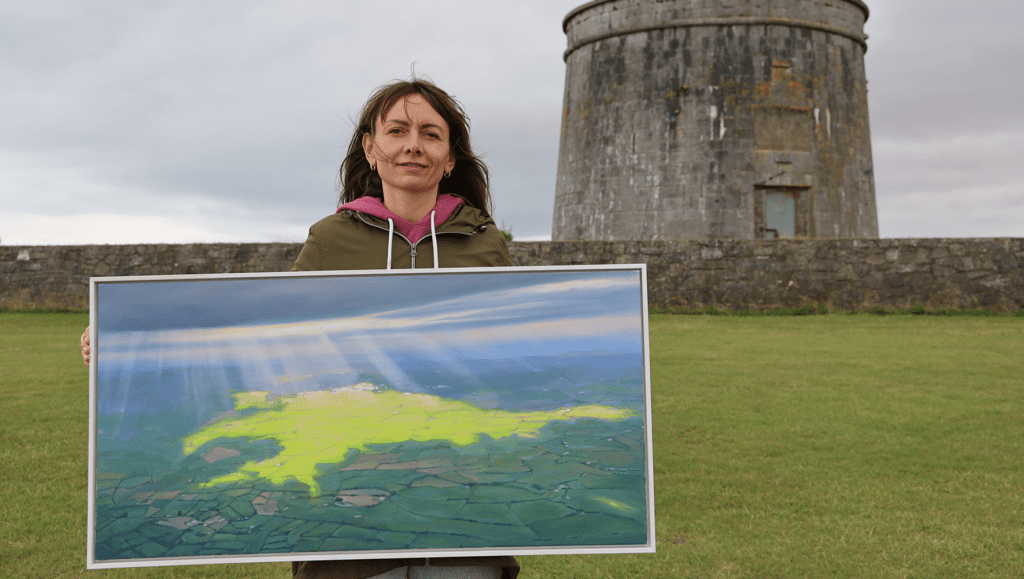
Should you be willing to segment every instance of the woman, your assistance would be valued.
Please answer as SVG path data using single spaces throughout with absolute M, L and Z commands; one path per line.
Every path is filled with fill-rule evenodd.
M 325 270 L 440 267 L 513 266 L 503 235 L 487 212 L 490 204 L 487 169 L 470 147 L 468 120 L 458 103 L 442 90 L 427 81 L 399 81 L 380 88 L 365 105 L 340 171 L 342 193 L 337 212 L 313 225 L 292 270 Z M 480 558 L 412 559 L 294 562 L 292 566 L 295 578 L 395 579 L 408 577 L 515 578 L 520 568 L 513 557 L 486 557 Z
M 460 105 L 441 89 L 424 80 L 394 82 L 381 88 L 366 102 L 340 171 L 342 194 L 337 212 L 313 225 L 292 270 L 296 271 L 399 268 L 513 266 L 504 237 L 488 213 L 490 202 L 487 168 L 471 149 L 468 120 Z M 513 556 L 500 557 L 293 562 L 293 577 L 301 579 L 430 578 L 515 579 L 520 568 Z M 81 340 L 83 360 L 89 364 L 90 352 L 87 328 Z
M 489 194 L 487 169 L 471 150 L 467 118 L 459 105 L 441 89 L 425 81 L 401 81 L 380 88 L 366 104 L 340 171 L 342 191 L 338 212 L 312 226 L 308 238 L 292 270 L 310 270 L 437 267 L 511 266 L 512 262 L 503 235 L 488 214 Z

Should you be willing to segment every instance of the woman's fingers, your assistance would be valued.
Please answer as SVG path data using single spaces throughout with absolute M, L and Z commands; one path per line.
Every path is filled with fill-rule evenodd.
M 80 339 L 81 352 L 83 359 L 84 365 L 88 366 L 90 362 L 90 352 L 91 354 L 89 331 L 89 327 L 87 326 Z

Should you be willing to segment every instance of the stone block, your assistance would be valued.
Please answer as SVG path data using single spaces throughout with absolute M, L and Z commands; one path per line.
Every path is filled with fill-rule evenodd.
M 723 251 L 719 248 L 715 247 L 706 247 L 701 249 L 701 259 L 706 260 L 714 260 L 722 258 L 724 255 Z

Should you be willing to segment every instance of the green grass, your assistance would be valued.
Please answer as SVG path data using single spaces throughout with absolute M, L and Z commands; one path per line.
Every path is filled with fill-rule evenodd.
M 522 557 L 523 579 L 633 577 L 697 578 L 892 577 L 1024 577 L 1024 415 L 1024 320 L 1011 317 L 819 315 L 793 317 L 652 315 L 651 326 L 658 554 Z M 87 419 L 87 373 L 78 356 L 78 338 L 88 319 L 84 314 L 0 314 L 0 402 L 4 411 L 0 440 L 0 577 L 290 577 L 288 564 L 201 566 L 85 572 Z
M 522 562 L 540 577 L 581 578 L 610 577 L 811 577 L 1024 577 L 1024 454 L 1020 451 L 1024 433 L 1024 321 L 1012 318 L 968 318 L 845 316 L 806 317 L 652 316 L 651 329 L 658 551 L 654 556 L 624 556 L 528 558 Z
M 696 315 L 756 317 L 825 315 L 830 313 L 827 307 L 819 303 L 793 307 L 784 307 L 760 310 L 739 310 L 721 309 L 711 306 L 700 308 L 651 308 L 650 313 L 657 314 Z M 943 308 L 929 309 L 922 305 L 918 305 L 906 308 L 887 308 L 879 306 L 872 307 L 866 312 L 860 312 L 855 310 L 843 312 L 848 315 L 857 315 L 861 313 L 867 313 L 875 315 L 957 316 L 976 317 L 1024 317 L 1024 309 L 1011 312 L 1002 312 L 989 309 L 949 309 Z
M 88 314 L 0 313 L 0 425 L 0 466 L 0 577 L 95 578 L 243 577 L 284 579 L 291 576 L 289 564 L 199 566 L 87 571 L 85 567 L 88 435 L 88 373 L 80 358 L 78 340 L 88 321 Z

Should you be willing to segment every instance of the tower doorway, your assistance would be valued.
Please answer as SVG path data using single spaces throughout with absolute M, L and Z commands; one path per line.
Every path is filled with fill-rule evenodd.
M 765 238 L 792 238 L 796 236 L 796 193 L 791 191 L 776 190 L 765 192 Z
M 756 239 L 787 239 L 805 237 L 814 237 L 814 228 L 811 222 L 812 207 L 811 188 L 802 186 L 755 186 L 754 195 L 754 227 Z

